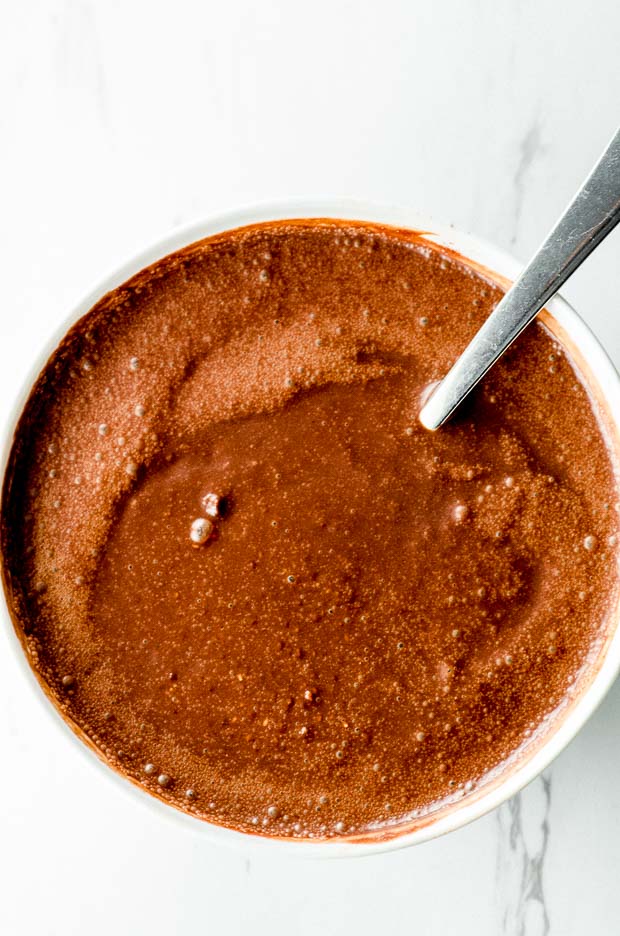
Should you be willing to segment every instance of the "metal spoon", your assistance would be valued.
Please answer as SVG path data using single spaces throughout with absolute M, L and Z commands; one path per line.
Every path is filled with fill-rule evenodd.
M 445 422 L 486 373 L 562 285 L 620 221 L 620 130 L 618 130 L 587 179 L 542 245 L 445 377 L 434 390 L 423 406 L 418 418 L 427 429 L 436 430 Z

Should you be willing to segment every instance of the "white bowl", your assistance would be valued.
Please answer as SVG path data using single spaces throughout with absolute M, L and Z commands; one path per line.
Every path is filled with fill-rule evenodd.
M 560 753 L 598 706 L 620 670 L 620 632 L 617 607 L 606 645 L 602 648 L 590 682 L 544 734 L 540 745 L 519 755 L 514 765 L 489 780 L 460 803 L 446 807 L 396 834 L 391 830 L 387 838 L 375 833 L 360 841 L 337 839 L 322 843 L 272 838 L 238 832 L 204 821 L 175 809 L 117 773 L 96 756 L 94 751 L 83 743 L 47 699 L 25 656 L 4 601 L 1 612 L 19 665 L 54 722 L 100 772 L 139 803 L 147 804 L 160 816 L 215 843 L 238 845 L 246 850 L 258 848 L 305 856 L 337 857 L 367 855 L 420 843 L 461 827 L 500 805 L 531 781 Z M 184 227 L 149 247 L 102 281 L 62 323 L 29 373 L 4 433 L 0 465 L 4 476 L 15 427 L 36 378 L 68 329 L 104 295 L 157 259 L 204 237 L 251 223 L 290 218 L 332 218 L 375 222 L 421 231 L 431 241 L 454 250 L 500 280 L 514 280 L 521 266 L 509 255 L 478 238 L 430 221 L 405 208 L 381 206 L 356 201 L 334 200 L 290 200 L 239 209 Z M 568 350 L 590 390 L 611 447 L 620 459 L 620 377 L 600 344 L 573 308 L 558 295 L 548 305 L 544 315 L 546 323 Z

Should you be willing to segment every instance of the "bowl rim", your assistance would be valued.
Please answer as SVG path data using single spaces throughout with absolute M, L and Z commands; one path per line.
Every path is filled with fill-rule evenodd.
M 571 708 L 530 756 L 470 801 L 466 800 L 416 828 L 384 839 L 370 833 L 367 841 L 340 839 L 313 841 L 262 836 L 236 831 L 190 815 L 161 800 L 110 767 L 81 739 L 46 696 L 29 663 L 16 631 L 3 593 L 0 613 L 14 659 L 51 719 L 93 765 L 135 801 L 145 803 L 153 813 L 216 844 L 234 845 L 246 851 L 264 850 L 304 857 L 356 857 L 396 850 L 426 841 L 460 828 L 498 807 L 539 775 L 570 742 L 599 705 L 620 671 L 620 630 L 617 609 L 606 647 L 600 651 L 598 670 Z M 509 254 L 484 239 L 437 222 L 409 208 L 362 200 L 331 198 L 291 198 L 250 204 L 185 224 L 159 238 L 108 274 L 65 316 L 51 334 L 27 372 L 1 432 L 0 469 L 4 480 L 15 429 L 34 382 L 67 331 L 104 295 L 153 262 L 200 239 L 243 226 L 270 221 L 320 218 L 377 223 L 419 231 L 430 242 L 458 253 L 499 277 L 514 280 L 523 266 Z M 573 307 L 558 294 L 545 306 L 549 317 L 578 351 L 587 371 L 585 378 L 615 434 L 620 426 L 620 376 L 601 344 Z

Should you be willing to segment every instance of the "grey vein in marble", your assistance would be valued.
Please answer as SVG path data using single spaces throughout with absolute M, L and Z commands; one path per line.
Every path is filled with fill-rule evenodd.
M 550 917 L 544 889 L 544 871 L 550 836 L 549 818 L 551 803 L 551 777 L 547 772 L 497 810 L 498 839 L 496 892 L 499 905 L 501 932 L 505 936 L 549 936 L 551 929 Z
M 519 231 L 519 227 L 523 206 L 526 176 L 537 157 L 544 149 L 539 120 L 535 118 L 521 139 L 519 146 L 519 160 L 513 177 L 514 199 L 513 232 L 511 241 L 512 245 L 516 243 Z

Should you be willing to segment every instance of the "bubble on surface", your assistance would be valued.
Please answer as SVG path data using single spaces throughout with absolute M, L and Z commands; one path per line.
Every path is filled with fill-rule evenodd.
M 453 518 L 456 523 L 461 523 L 466 520 L 469 514 L 469 509 L 466 505 L 462 504 L 457 504 L 453 510 Z
M 215 520 L 220 514 L 222 498 L 217 493 L 209 492 L 201 499 L 202 506 L 207 516 Z
M 203 545 L 209 538 L 213 529 L 213 525 L 208 519 L 202 518 L 197 518 L 191 523 L 190 534 L 190 540 L 196 545 Z

